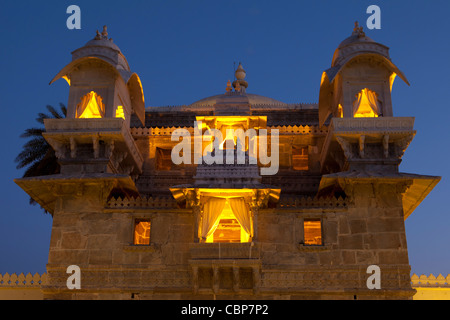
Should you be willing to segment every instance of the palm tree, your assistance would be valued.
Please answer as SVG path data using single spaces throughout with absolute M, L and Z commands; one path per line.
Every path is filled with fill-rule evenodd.
M 44 127 L 32 128 L 26 129 L 24 133 L 19 137 L 24 138 L 32 138 L 23 147 L 23 149 L 15 159 L 16 167 L 18 169 L 27 168 L 23 175 L 23 178 L 47 175 L 58 174 L 60 171 L 60 167 L 53 149 L 44 138 L 41 134 L 46 131 Z M 39 113 L 36 121 L 43 125 L 45 119 L 53 118 L 58 119 L 66 118 L 67 110 L 64 104 L 60 103 L 60 113 L 52 105 L 47 105 L 47 109 L 51 114 Z M 30 197 L 30 204 L 35 205 L 38 203 Z

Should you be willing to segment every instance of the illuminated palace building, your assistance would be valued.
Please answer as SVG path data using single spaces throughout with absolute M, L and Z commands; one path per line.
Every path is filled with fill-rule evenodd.
M 408 80 L 391 61 L 387 47 L 372 40 L 356 25 L 351 36 L 344 40 L 335 51 L 330 68 L 322 73 L 318 104 L 288 104 L 263 96 L 249 93 L 243 66 L 236 67 L 235 80 L 224 84 L 222 93 L 182 106 L 145 107 L 143 86 L 137 74 L 131 71 L 124 55 L 108 36 L 106 28 L 87 44 L 72 53 L 72 61 L 58 73 L 52 82 L 64 77 L 69 86 L 67 119 L 45 119 L 45 138 L 54 150 L 60 165 L 60 174 L 19 179 L 15 182 L 54 217 L 47 269 L 47 279 L 41 290 L 47 299 L 411 299 L 416 291 L 412 288 L 404 222 L 439 181 L 439 177 L 398 172 L 402 157 L 415 134 L 413 117 L 394 117 L 391 95 L 394 79 Z M 67 288 L 67 267 L 77 265 L 81 272 L 81 290 Z M 367 287 L 367 268 L 376 264 L 380 269 L 380 289 Z

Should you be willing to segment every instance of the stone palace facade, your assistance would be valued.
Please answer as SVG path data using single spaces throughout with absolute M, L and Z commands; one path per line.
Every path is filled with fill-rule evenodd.
M 240 63 L 233 82 L 229 81 L 221 93 L 184 106 L 146 108 L 140 76 L 132 72 L 124 55 L 108 36 L 106 28 L 87 44 L 72 53 L 72 61 L 59 72 L 52 82 L 64 77 L 70 86 L 66 119 L 46 119 L 44 137 L 54 150 L 61 168 L 57 175 L 17 179 L 16 183 L 54 217 L 53 221 L 46 279 L 42 289 L 44 299 L 411 299 L 416 291 L 412 288 L 404 222 L 439 181 L 440 177 L 398 172 L 402 157 L 415 134 L 413 117 L 395 117 L 390 95 L 395 77 L 409 83 L 404 75 L 390 59 L 388 48 L 367 37 L 357 24 L 351 36 L 344 40 L 335 51 L 330 68 L 322 73 L 318 104 L 289 104 L 247 92 L 246 72 Z M 67 268 L 72 265 L 80 266 L 82 288 L 69 290 Z M 380 289 L 369 289 L 367 268 L 373 264 L 380 268 Z M 184 162 L 176 164 L 172 158 L 184 154 Z M 244 135 L 231 135 L 229 130 L 240 130 Z M 276 168 L 271 174 L 262 174 L 263 169 Z M 178 152 L 181 141 L 186 142 Z

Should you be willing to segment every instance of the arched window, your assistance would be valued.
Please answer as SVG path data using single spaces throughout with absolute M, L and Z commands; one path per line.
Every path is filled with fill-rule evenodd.
M 116 110 L 116 118 L 123 118 L 125 121 L 125 116 L 123 106 L 119 105 Z
M 76 114 L 76 118 L 103 118 L 105 115 L 105 107 L 102 101 L 102 97 L 93 91 L 91 91 L 82 98 L 80 103 L 77 105 Z
M 343 118 L 343 109 L 341 104 L 339 104 L 338 107 L 338 113 L 337 117 L 342 118 Z
M 379 101 L 377 93 L 366 88 L 360 92 L 356 95 L 356 99 L 353 104 L 353 114 L 355 118 L 360 117 L 377 117 L 382 116 L 381 102 Z

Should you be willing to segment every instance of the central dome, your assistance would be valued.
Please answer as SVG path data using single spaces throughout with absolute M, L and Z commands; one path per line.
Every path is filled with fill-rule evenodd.
M 195 107 L 220 106 L 220 108 L 226 108 L 239 105 L 255 106 L 256 105 L 286 105 L 285 103 L 271 98 L 260 95 L 247 93 L 248 83 L 245 79 L 246 75 L 246 72 L 243 67 L 241 61 L 235 72 L 235 76 L 236 80 L 231 84 L 230 80 L 227 82 L 226 93 L 212 96 L 199 100 L 191 104 L 189 107 Z

